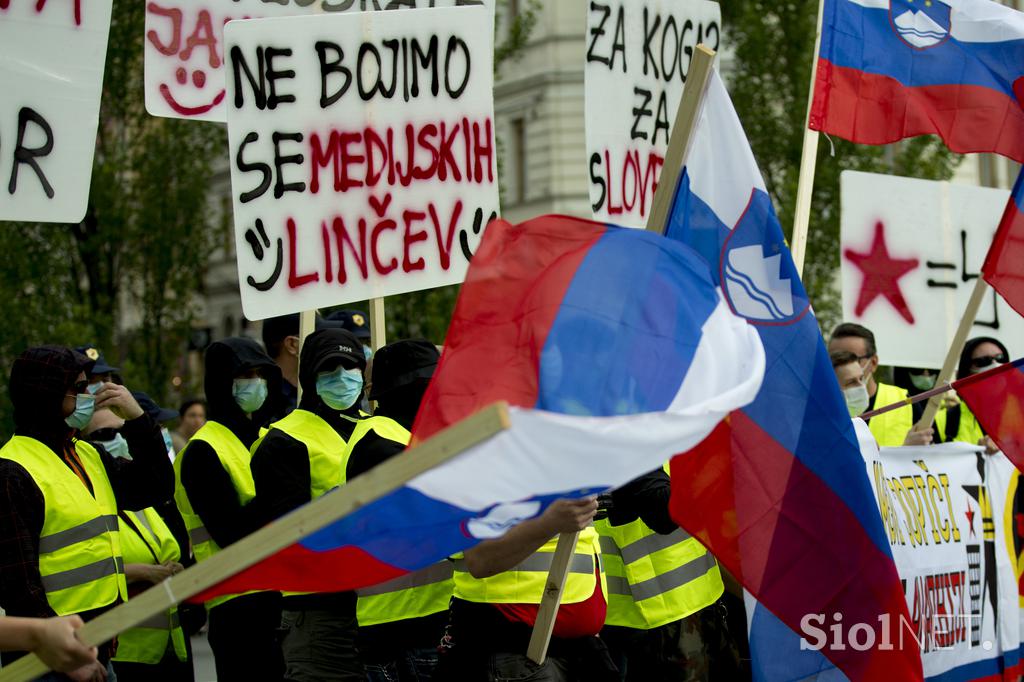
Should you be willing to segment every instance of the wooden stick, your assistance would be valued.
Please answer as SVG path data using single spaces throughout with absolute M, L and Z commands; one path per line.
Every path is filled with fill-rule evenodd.
M 677 188 L 696 129 L 707 87 L 713 67 L 714 52 L 701 43 L 696 48 L 673 126 L 665 159 L 659 179 L 646 229 L 663 235 L 666 231 L 670 212 Z
M 315 331 L 316 309 L 313 309 L 300 312 L 299 339 L 299 353 L 301 359 L 301 349 L 307 337 Z M 297 401 L 301 401 L 302 395 L 302 387 L 300 382 L 297 388 Z
M 500 401 L 448 428 L 399 457 L 394 457 L 338 488 L 299 508 L 205 560 L 170 578 L 87 623 L 78 632 L 79 639 L 89 645 L 98 645 L 145 620 L 164 612 L 171 606 L 200 593 L 341 518 L 399 488 L 412 479 L 508 428 L 510 424 L 507 405 Z M 0 671 L 0 682 L 16 682 L 32 679 L 46 672 L 47 666 L 36 656 L 28 655 Z
M 926 400 L 934 396 L 943 394 L 953 389 L 953 384 L 946 383 L 929 390 L 885 406 L 857 415 L 861 418 L 866 420 L 891 411 Z
M 819 137 L 819 132 L 809 129 L 809 122 L 814 93 L 820 49 L 823 21 L 824 0 L 819 0 L 816 35 L 810 83 L 799 177 L 796 199 L 793 230 L 790 241 L 790 250 L 798 275 L 802 276 L 807 242 Z
M 384 299 L 379 297 L 369 299 L 369 308 L 371 335 L 371 346 L 374 352 L 386 344 L 386 323 L 384 303 Z
M 544 663 L 571 563 L 576 547 L 579 532 L 560 534 L 551 565 L 528 648 L 527 657 L 539 665 Z
M 947 354 L 942 368 L 936 382 L 939 385 L 951 382 L 959 361 L 959 357 L 970 331 L 974 324 L 983 298 L 988 288 L 987 284 L 983 278 L 979 276 Z M 917 431 L 928 429 L 932 426 L 936 414 L 942 403 L 942 395 L 937 395 L 930 399 L 919 422 L 912 428 Z

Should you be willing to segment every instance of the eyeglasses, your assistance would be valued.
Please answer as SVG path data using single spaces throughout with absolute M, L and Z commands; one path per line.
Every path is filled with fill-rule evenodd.
M 1008 360 L 1007 356 L 1001 353 L 997 355 L 983 356 L 971 359 L 971 368 L 980 369 L 988 367 L 995 363 L 1005 364 Z

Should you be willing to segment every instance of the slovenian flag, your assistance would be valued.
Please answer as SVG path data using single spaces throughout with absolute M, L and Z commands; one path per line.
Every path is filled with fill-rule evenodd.
M 485 539 L 498 537 L 516 523 L 540 514 L 555 498 L 603 492 L 657 468 L 675 452 L 699 444 L 727 413 L 752 401 L 764 374 L 764 352 L 756 331 L 729 310 L 703 260 L 687 247 L 654 234 L 564 217 L 541 217 L 516 226 L 499 220 L 488 227 L 459 296 L 443 354 L 413 428 L 415 443 L 499 400 L 509 402 L 511 428 L 234 577 L 199 598 L 254 589 L 337 591 L 369 586 L 428 566 Z
M 989 0 L 825 0 L 820 52 L 809 127 L 858 143 L 883 144 L 922 134 L 938 134 L 954 152 L 995 152 L 1024 163 L 1024 14 Z
M 737 114 L 717 73 L 713 73 L 671 212 L 667 236 L 690 245 L 705 256 L 730 307 L 757 329 L 766 352 L 766 372 L 761 390 L 752 404 L 733 412 L 702 445 L 671 460 L 673 519 L 703 542 L 761 604 L 751 616 L 750 639 L 759 679 L 796 679 L 829 667 L 824 655 L 852 680 L 914 680 L 923 678 L 918 650 L 849 647 L 848 630 L 856 625 L 861 643 L 866 634 L 883 643 L 883 622 L 898 623 L 909 616 L 904 595 L 852 425 L 817 324 Z M 828 628 L 839 622 L 843 638 L 831 638 L 822 651 L 802 651 L 796 633 L 810 637 L 806 622 Z

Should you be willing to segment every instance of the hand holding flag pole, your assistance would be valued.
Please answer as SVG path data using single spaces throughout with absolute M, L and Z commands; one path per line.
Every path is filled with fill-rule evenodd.
M 701 43 L 696 48 L 671 133 L 665 159 L 659 179 L 646 229 L 664 235 L 676 188 L 694 135 L 713 66 L 715 52 Z M 539 665 L 544 662 L 569 570 L 571 559 L 579 533 L 563 534 L 559 538 L 527 651 L 527 657 Z
M 485 408 L 410 449 L 401 456 L 392 458 L 340 487 L 318 498 L 212 556 L 88 622 L 78 632 L 79 639 L 90 647 L 109 641 L 120 633 L 166 611 L 169 607 L 203 592 L 234 575 L 358 509 L 398 489 L 414 478 L 509 428 L 510 424 L 507 404 L 498 402 Z M 34 679 L 49 669 L 37 656 L 31 654 L 0 670 L 0 682 L 18 682 Z

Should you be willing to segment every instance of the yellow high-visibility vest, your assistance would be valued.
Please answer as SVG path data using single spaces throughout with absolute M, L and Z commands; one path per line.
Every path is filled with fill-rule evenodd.
M 647 630 L 679 620 L 715 602 L 723 594 L 724 586 L 717 562 L 701 543 L 680 528 L 667 535 L 656 534 L 639 518 L 625 524 L 613 527 L 606 518 L 596 522 L 608 582 L 608 606 L 606 624 Z
M 117 519 L 117 502 L 98 451 L 86 441 L 75 440 L 73 444 L 93 489 L 92 495 L 82 481 L 56 453 L 38 440 L 24 436 L 14 436 L 0 450 L 0 457 L 16 462 L 26 470 L 42 493 L 44 501 L 44 519 L 39 541 L 39 572 L 48 603 L 58 615 L 74 614 L 109 605 L 128 596 Z
M 959 405 L 959 423 L 957 427 L 957 432 L 950 441 L 965 442 L 976 446 L 985 435 L 984 430 L 966 404 L 962 402 Z M 951 408 L 944 407 L 936 413 L 935 422 L 935 429 L 942 439 L 946 442 L 946 427 Z
M 482 579 L 474 578 L 466 569 L 464 559 L 461 554 L 454 557 L 454 596 L 469 602 L 507 604 L 540 604 L 558 539 L 557 535 L 512 569 L 497 575 Z M 571 604 L 584 601 L 592 596 L 597 586 L 597 576 L 599 572 L 604 595 L 609 593 L 602 564 L 598 533 L 592 526 L 580 532 L 569 567 L 569 571 L 561 603 Z
M 880 447 L 895 447 L 902 446 L 908 433 L 914 424 L 913 417 L 913 410 L 911 405 L 906 405 L 897 409 L 871 418 L 868 424 L 870 429 Z M 875 401 L 874 405 L 876 409 L 904 400 L 908 397 L 906 390 L 888 384 L 878 383 Z
M 240 504 L 244 505 L 255 497 L 255 487 L 250 468 L 250 452 L 231 430 L 216 421 L 207 421 L 192 437 L 174 461 L 175 483 L 174 499 L 186 525 L 192 546 L 194 556 L 197 562 L 207 559 L 221 549 L 206 529 L 202 520 L 194 510 L 181 480 L 181 468 L 188 454 L 191 443 L 195 441 L 205 442 L 213 449 L 232 482 Z M 208 610 L 239 595 L 225 595 L 207 601 L 205 605 Z
M 119 635 L 115 661 L 154 664 L 161 662 L 170 642 L 179 661 L 187 661 L 187 652 L 184 632 L 179 623 L 178 610 L 175 606 L 162 613 L 152 617 Z M 172 561 L 180 561 L 180 548 L 169 528 L 155 509 L 148 508 L 140 512 L 123 512 L 132 521 L 130 526 L 122 517 L 118 518 L 125 563 L 157 565 Z
M 359 626 L 368 626 L 427 616 L 447 610 L 453 591 L 453 563 L 445 560 L 381 584 L 358 590 L 357 615 Z M 381 415 L 359 420 L 349 440 L 350 452 L 363 437 L 371 431 L 384 438 L 400 443 L 409 444 L 410 432 L 393 419 Z

